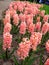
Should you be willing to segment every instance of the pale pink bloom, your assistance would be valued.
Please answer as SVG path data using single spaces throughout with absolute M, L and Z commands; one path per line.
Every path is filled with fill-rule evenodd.
M 12 35 L 11 34 L 7 32 L 8 33 L 3 34 L 3 48 L 5 51 L 8 47 L 9 50 L 11 47 L 12 39 Z
M 45 13 L 45 10 L 43 10 L 40 12 L 40 16 L 44 17 Z
M 6 14 L 4 19 L 3 22 L 5 26 L 6 23 L 10 23 L 10 13 L 8 14 Z
M 16 15 L 16 9 L 15 11 L 12 7 L 10 10 L 9 8 L 11 19 L 15 13 Z
M 49 57 L 44 64 L 45 65 L 49 65 Z
M 38 43 L 40 44 L 42 37 L 42 33 L 39 32 L 37 33 L 38 37 Z
M 41 27 L 41 22 L 37 22 L 35 27 L 36 31 L 40 31 Z
M 26 16 L 26 22 L 28 19 L 32 20 L 33 23 L 33 14 L 28 14 L 24 16 Z
M 4 33 L 9 32 L 11 31 L 12 27 L 13 26 L 9 23 L 7 23 L 4 27 Z
M 25 18 L 26 18 L 25 14 L 21 14 L 23 13 L 19 14 L 19 17 L 21 22 L 25 22 Z
M 48 33 L 49 31 L 49 22 L 48 24 Z
M 29 12 L 25 10 L 24 13 L 25 14 L 27 15 L 28 13 Z
M 14 14 L 13 17 L 13 22 L 15 26 L 16 24 L 16 27 L 19 23 L 19 18 L 18 14 Z
M 31 35 L 30 40 L 32 44 L 33 45 L 31 45 L 33 50 L 35 51 L 37 48 L 37 47 L 40 43 L 42 36 L 42 34 L 38 32 L 35 32 Z
M 43 18 L 43 22 L 48 22 L 48 17 L 49 19 L 48 15 L 45 15 Z
M 26 23 L 25 22 L 21 22 L 20 26 L 20 30 L 19 33 L 21 34 L 25 34 L 26 32 Z
M 29 8 L 30 7 L 25 7 L 25 11 L 27 11 L 27 14 L 31 14 L 33 11 L 31 7 Z
M 28 28 L 29 32 L 32 34 L 35 30 L 35 23 L 34 25 L 33 23 L 29 25 Z
M 40 22 L 40 16 L 37 17 L 37 22 Z
M 33 15 L 32 14 L 28 14 L 27 16 L 26 14 L 26 22 L 28 26 L 33 23 Z
M 46 43 L 46 49 L 49 54 L 49 39 Z
M 14 5 L 14 10 L 17 10 L 17 5 Z
M 31 19 L 27 19 L 26 24 L 27 22 L 27 26 L 30 26 L 28 25 L 32 24 L 33 21 Z
M 49 23 L 45 22 L 42 27 L 42 30 L 41 31 L 44 36 L 48 31 L 48 29 Z
M 21 42 L 19 45 L 19 47 L 17 51 L 17 54 L 19 58 L 20 59 L 24 60 L 28 55 L 29 57 L 29 52 L 31 47 L 30 42 L 31 41 L 24 41 L 26 42 Z
M 38 14 L 39 12 L 38 8 L 37 7 L 33 7 L 33 14 L 34 16 Z
M 26 14 L 26 20 L 27 26 L 28 26 L 33 23 L 33 15 L 32 14 L 28 14 L 27 16 Z
M 32 44 L 36 44 L 38 41 L 38 37 L 37 32 L 35 32 L 31 35 L 30 40 L 32 43 Z
M 18 11 L 23 12 L 23 8 L 24 9 L 22 5 L 20 3 L 18 6 Z M 20 6 L 19 7 L 19 5 L 20 5 Z

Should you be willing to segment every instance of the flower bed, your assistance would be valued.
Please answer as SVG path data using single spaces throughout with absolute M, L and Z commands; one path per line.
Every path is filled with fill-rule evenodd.
M 12 1 L 5 13 L 3 20 L 3 28 L 4 26 L 3 31 L 3 41 L 1 41 L 0 48 L 1 52 L 0 50 L 0 59 L 1 59 L 0 63 L 4 63 L 2 64 L 6 65 L 8 64 L 13 65 L 11 64 L 16 65 L 49 65 L 49 15 L 45 13 L 45 10 L 40 10 L 41 6 L 42 7 L 44 6 L 39 4 L 33 3 L 32 3 L 25 1 L 14 1 L 13 3 Z

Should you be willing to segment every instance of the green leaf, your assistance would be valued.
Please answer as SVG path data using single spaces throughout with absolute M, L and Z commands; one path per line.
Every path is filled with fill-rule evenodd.
M 38 49 L 37 51 L 33 51 L 33 53 L 38 53 L 45 50 L 45 46 L 44 48 Z
M 37 57 L 33 57 L 32 59 L 32 57 L 28 60 L 27 64 L 24 65 L 32 65 L 34 61 L 38 58 L 40 57 L 38 55 Z
M 38 65 L 43 65 L 42 59 L 43 55 L 41 53 L 40 58 L 40 64 Z
M 12 54 L 15 52 L 16 48 L 13 48 L 12 52 L 9 54 L 9 58 L 11 58 Z
M 0 53 L 0 59 L 3 59 L 2 55 Z
M 18 65 L 18 62 L 15 56 L 14 56 L 13 60 L 14 60 L 15 65 Z
M 41 41 L 41 44 L 44 44 L 49 38 L 49 32 L 48 32 L 44 35 L 43 36 L 43 37 Z
M 22 65 L 26 65 L 26 64 L 28 61 L 29 57 L 27 57 L 23 60 Z
M 49 14 L 49 5 L 44 4 L 43 7 L 40 8 L 40 10 L 45 10 L 45 13 L 48 14 Z
M 6 58 L 5 52 L 2 52 L 2 55 L 1 55 L 4 61 Z
M 0 40 L 0 50 L 2 50 L 2 42 Z

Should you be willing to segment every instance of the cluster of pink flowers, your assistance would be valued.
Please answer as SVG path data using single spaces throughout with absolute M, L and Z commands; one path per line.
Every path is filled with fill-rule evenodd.
M 7 9 L 6 13 L 4 20 L 4 23 L 3 21 L 4 25 L 3 39 L 3 49 L 7 50 L 5 49 L 7 48 L 11 48 L 12 36 L 10 33 L 12 26 L 10 21 L 11 17 L 13 19 L 13 23 L 16 27 L 17 25 L 19 29 L 19 33 L 24 35 L 26 32 L 27 30 L 29 34 L 31 34 L 29 41 L 25 38 L 25 39 L 22 40 L 24 41 L 19 44 L 19 47 L 17 51 L 17 55 L 18 55 L 20 59 L 24 59 L 28 56 L 30 49 L 33 49 L 35 51 L 36 50 L 38 45 L 40 44 L 42 37 L 42 35 L 45 35 L 48 31 L 49 33 L 49 25 L 48 18 L 49 20 L 49 15 L 45 15 L 45 10 L 40 11 L 40 9 L 38 8 L 42 7 L 42 5 L 28 2 L 24 1 L 17 1 L 15 2 L 16 1 L 12 2 L 11 3 L 9 6 L 8 11 Z M 47 41 L 46 46 L 47 51 L 49 51 L 49 44 Z M 41 23 L 41 16 L 43 18 Z M 36 20 L 33 19 L 36 18 Z M 20 24 L 20 25 L 17 24 L 21 23 Z
M 12 34 L 11 36 L 10 32 L 12 28 L 12 26 L 10 22 L 10 12 L 8 11 L 6 11 L 6 14 L 3 22 L 4 24 L 3 37 L 3 48 L 4 50 L 12 48 L 11 47 L 12 39 Z
M 17 49 L 17 54 L 20 60 L 21 59 L 25 59 L 29 54 L 29 50 L 30 52 L 31 45 L 30 41 L 25 39 L 26 40 L 22 40 L 24 41 L 20 43 L 19 46 L 18 51 Z
M 16 2 L 14 1 L 14 2 L 11 2 L 11 4 L 9 6 L 8 10 L 6 11 L 6 15 L 4 19 L 4 24 L 6 24 L 7 22 L 10 22 L 10 18 L 13 18 L 13 24 L 17 26 L 19 23 L 22 22 L 19 27 L 20 27 L 20 34 L 25 34 L 26 31 L 26 28 L 32 34 L 34 31 L 41 31 L 42 33 L 45 34 L 48 30 L 46 30 L 44 32 L 45 26 L 47 23 L 45 23 L 45 25 L 43 23 L 42 30 L 41 30 L 41 22 L 40 22 L 40 16 L 42 16 L 43 17 L 43 22 L 48 22 L 48 19 L 49 19 L 49 15 L 45 15 L 45 10 L 41 11 L 39 9 L 42 5 L 39 4 L 31 3 L 25 1 L 23 2 L 23 1 L 20 2 L 20 1 L 18 1 Z M 33 20 L 35 16 L 39 15 L 36 20 L 37 20 L 37 23 L 35 24 L 33 23 L 35 21 Z M 23 33 L 22 33 L 22 30 L 23 30 Z M 19 12 L 18 14 L 17 12 Z M 46 25 L 49 26 L 49 25 Z M 21 5 L 19 6 L 19 5 Z M 23 23 L 23 22 L 25 22 Z M 25 25 L 23 26 L 23 25 Z M 26 25 L 28 25 L 26 26 Z M 25 23 L 25 24 L 24 24 Z M 24 30 L 23 29 L 24 29 Z
M 21 22 L 20 27 L 20 32 L 19 30 L 20 34 L 25 34 L 26 30 L 26 23 L 25 22 Z
M 46 22 L 43 24 L 42 31 L 41 31 L 44 36 L 49 30 L 49 23 L 47 22 Z
M 19 47 L 17 51 L 17 55 L 18 55 L 20 59 L 25 59 L 28 55 L 30 50 L 33 49 L 35 51 L 36 50 L 38 45 L 39 45 L 42 38 L 42 33 L 36 32 L 34 32 L 31 36 L 29 41 L 28 38 L 23 38 L 23 43 L 22 41 L 19 45 Z
M 18 14 L 14 14 L 13 17 L 13 23 L 17 26 L 19 23 L 19 19 Z
M 42 33 L 36 32 L 35 32 L 31 35 L 30 40 L 32 44 L 33 45 L 31 45 L 33 50 L 36 50 L 37 46 L 40 44 L 42 37 Z
M 11 34 L 7 32 L 8 33 L 3 34 L 3 48 L 4 50 L 12 48 L 11 47 L 12 39 L 12 35 Z
M 4 33 L 9 32 L 11 31 L 12 25 L 9 23 L 7 23 L 4 27 Z

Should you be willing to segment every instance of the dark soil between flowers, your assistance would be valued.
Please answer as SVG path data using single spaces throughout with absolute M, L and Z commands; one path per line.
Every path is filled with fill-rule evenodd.
M 13 61 L 13 60 L 4 61 L 0 59 L 0 65 L 15 65 Z
M 2 59 L 0 59 L 0 65 L 15 65 L 14 60 L 13 62 L 13 58 L 9 59 L 11 60 L 5 61 Z M 45 49 L 44 52 L 42 59 L 43 65 L 44 65 L 44 63 L 49 56 L 49 55 L 46 51 Z M 17 44 L 16 39 L 14 42 L 13 40 L 12 47 L 10 50 L 10 52 L 11 52 L 13 48 L 17 46 Z M 39 58 L 36 60 L 35 61 L 32 65 L 39 65 L 39 61 L 40 59 Z M 2 37 L 4 36 L 0 35 L 0 41 L 4 38 Z M 41 52 L 40 52 L 36 54 L 35 55 L 35 56 L 39 56 Z M 16 51 L 15 50 L 14 54 L 17 58 L 16 54 Z M 13 35 L 14 37 L 16 36 L 14 35 Z M 43 46 L 40 47 L 43 48 Z M 1 54 L 1 49 L 0 52 Z M 19 61 L 19 60 L 18 59 L 18 61 Z

